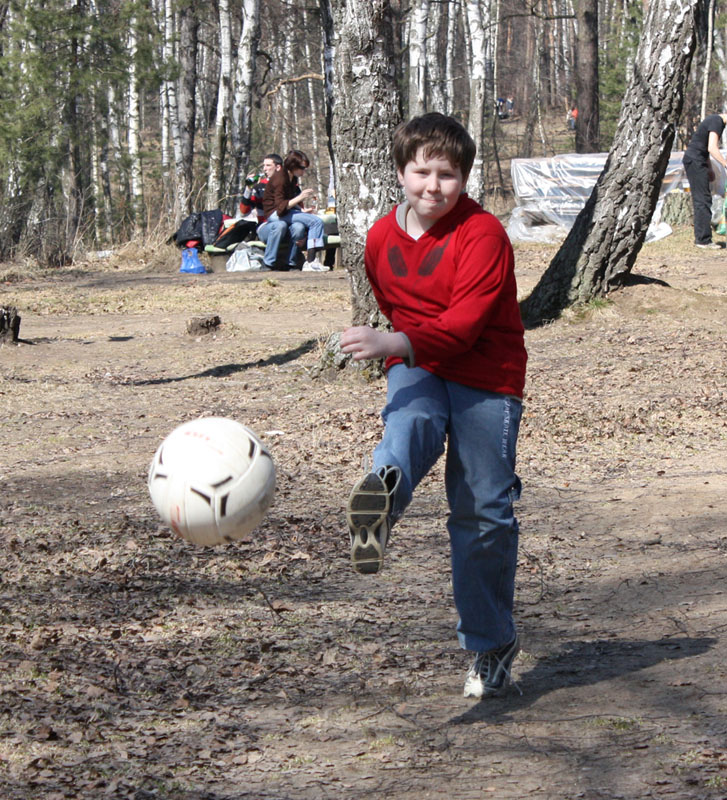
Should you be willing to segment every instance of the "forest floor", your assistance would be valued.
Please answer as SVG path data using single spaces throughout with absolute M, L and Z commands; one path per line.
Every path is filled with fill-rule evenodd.
M 366 577 L 350 570 L 343 504 L 379 434 L 384 386 L 345 372 L 313 378 L 323 339 L 351 320 L 347 274 L 296 273 L 179 275 L 177 251 L 162 252 L 151 265 L 128 255 L 52 273 L 0 272 L 0 299 L 22 313 L 21 344 L 0 349 L 0 695 L 0 796 L 5 800 L 317 800 L 321 798 L 616 798 L 727 798 L 727 381 L 727 253 L 696 251 L 685 231 L 644 247 L 629 287 L 527 334 L 529 372 L 519 450 L 521 544 L 515 608 L 524 648 L 513 667 L 515 682 L 504 696 L 477 703 L 461 697 L 470 655 L 457 648 L 449 569 L 441 465 L 426 479 L 397 529 L 382 574 Z M 243 541 L 206 550 L 179 540 L 161 524 L 147 494 L 146 473 L 158 444 L 177 425 L 202 414 L 236 418 L 255 429 L 273 453 L 279 477 L 276 498 L 261 527 Z M 556 250 L 553 246 L 516 247 L 520 295 L 529 292 Z M 218 312 L 223 322 L 215 334 L 189 336 L 185 322 L 199 311 Z

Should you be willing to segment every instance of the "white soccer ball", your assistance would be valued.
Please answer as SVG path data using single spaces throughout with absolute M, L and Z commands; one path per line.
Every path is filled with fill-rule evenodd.
M 164 521 L 182 538 L 199 545 L 216 545 L 242 538 L 253 530 L 262 520 L 272 501 L 275 488 L 275 468 L 270 454 L 252 430 L 234 420 L 218 417 L 208 417 L 187 422 L 170 433 L 158 448 L 149 469 L 148 486 L 153 504 Z

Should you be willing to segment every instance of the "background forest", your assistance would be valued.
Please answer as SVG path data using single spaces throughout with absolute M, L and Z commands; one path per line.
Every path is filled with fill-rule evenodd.
M 337 33 L 332 23 L 331 0 L 154 0 L 145 3 L 119 0 L 0 0 L 0 73 L 4 90 L 0 98 L 0 260 L 29 256 L 47 266 L 67 264 L 87 248 L 105 248 L 132 238 L 167 237 L 190 211 L 220 207 L 233 214 L 246 174 L 257 171 L 264 153 L 297 147 L 308 152 L 321 199 L 335 186 L 335 153 L 330 145 L 330 114 L 336 103 L 332 76 Z M 621 0 L 394 0 L 385 4 L 392 25 L 386 47 L 394 55 L 403 116 L 438 109 L 462 118 L 481 146 L 482 161 L 468 188 L 481 199 L 508 192 L 507 161 L 513 157 L 548 156 L 559 152 L 608 150 L 643 24 L 643 3 Z M 727 25 L 713 7 L 710 24 L 700 34 L 676 146 L 682 146 L 703 113 L 722 108 L 727 77 Z M 581 110 L 578 131 L 568 135 L 565 116 L 573 104 Z M 359 0 L 337 1 L 339 20 L 355 16 Z

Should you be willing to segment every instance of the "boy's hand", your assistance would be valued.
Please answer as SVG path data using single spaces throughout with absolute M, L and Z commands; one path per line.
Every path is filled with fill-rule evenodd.
M 343 331 L 340 342 L 342 352 L 352 354 L 354 360 L 375 359 L 391 356 L 408 357 L 407 341 L 401 333 L 390 333 L 379 331 L 369 326 L 354 326 Z

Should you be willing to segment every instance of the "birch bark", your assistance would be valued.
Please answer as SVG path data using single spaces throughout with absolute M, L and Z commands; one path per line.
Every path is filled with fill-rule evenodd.
M 243 182 L 250 160 L 252 129 L 253 88 L 255 76 L 255 68 L 258 42 L 260 34 L 260 0 L 243 0 L 241 11 L 241 28 L 233 89 L 231 137 L 231 147 L 234 159 L 234 172 L 230 194 L 237 199 L 241 195 Z
M 408 101 L 408 114 L 410 118 L 425 113 L 427 106 L 427 55 L 426 51 L 427 35 L 427 23 L 430 4 L 429 0 L 414 0 L 409 13 L 409 78 Z
M 218 0 L 220 60 L 215 120 L 211 139 L 206 202 L 206 208 L 211 209 L 216 208 L 223 203 L 222 190 L 224 163 L 230 112 L 230 106 L 232 71 L 232 55 L 231 24 L 229 0 Z
M 386 0 L 330 0 L 335 42 L 332 142 L 336 158 L 337 192 L 337 210 L 343 246 L 343 257 L 351 282 L 354 324 L 385 325 L 372 294 L 364 272 L 363 253 L 367 233 L 374 221 L 385 214 L 400 197 L 391 156 L 391 138 L 394 128 L 402 120 L 401 99 L 397 70 L 397 48 L 391 3 Z

